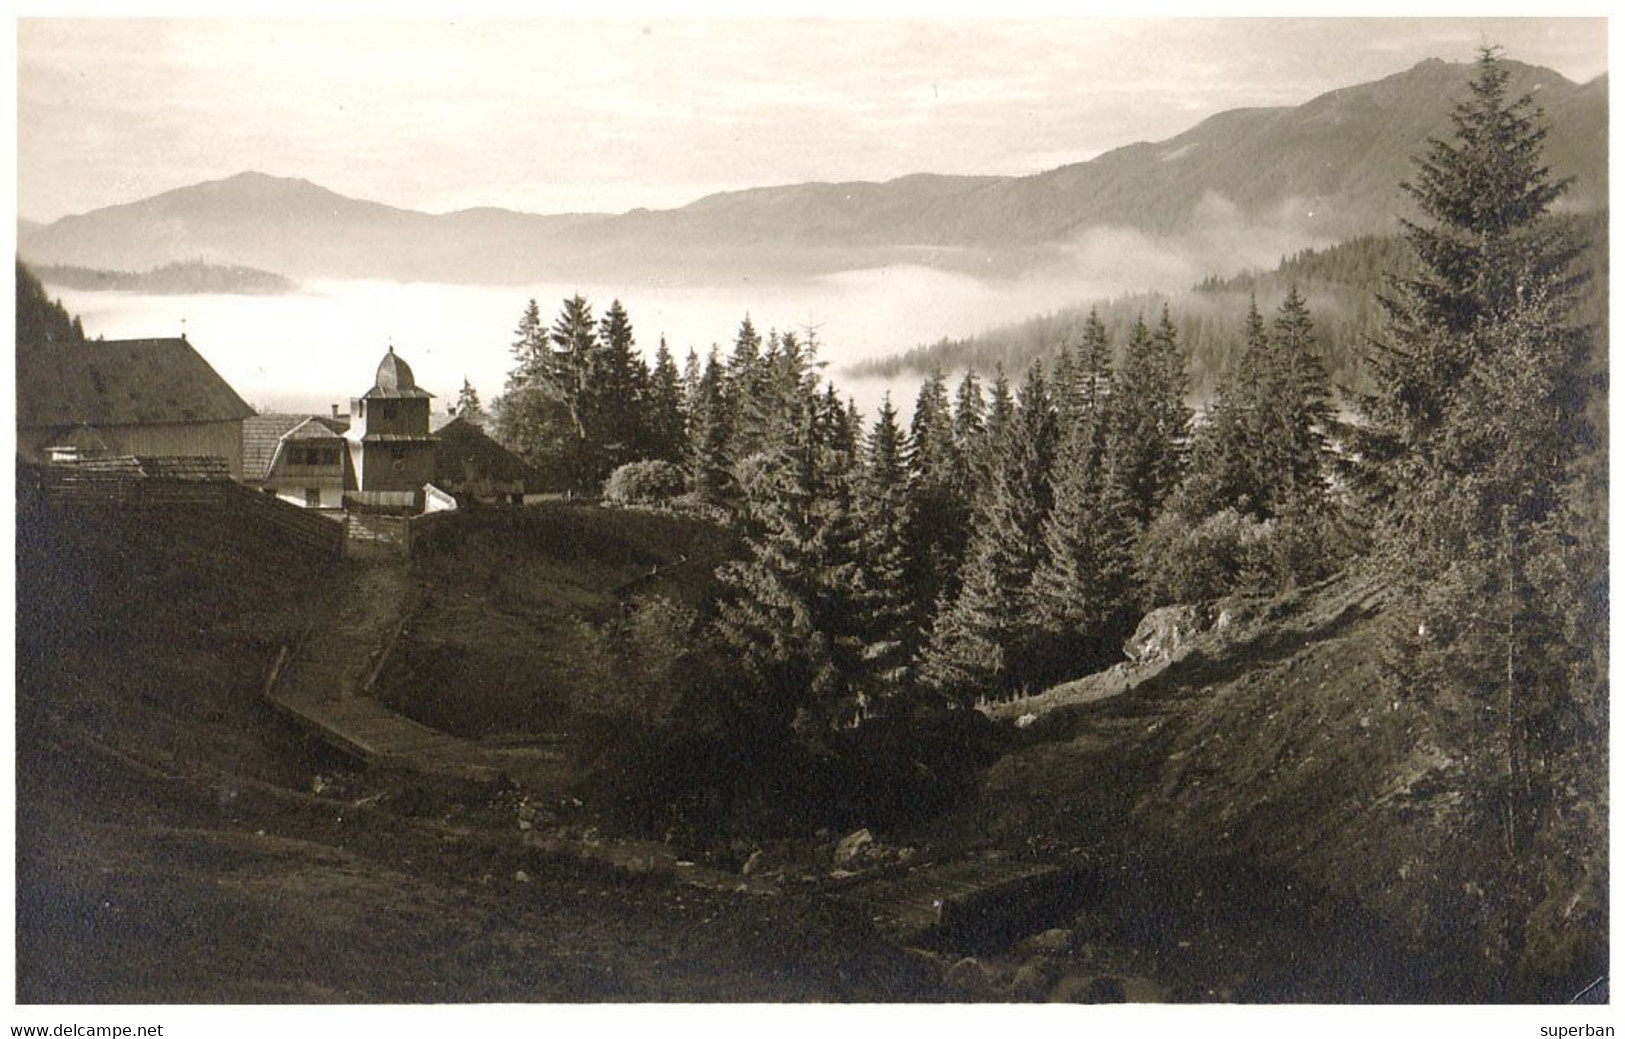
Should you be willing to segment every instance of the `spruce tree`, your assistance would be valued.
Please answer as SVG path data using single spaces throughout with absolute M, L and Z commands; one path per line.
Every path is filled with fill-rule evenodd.
M 1043 526 L 1043 552 L 1028 595 L 1026 622 L 1034 641 L 1033 655 L 1038 676 L 1049 681 L 1083 673 L 1114 658 L 1131 619 L 1133 548 L 1136 530 L 1126 502 L 1116 484 L 1106 478 L 1107 426 L 1105 380 L 1109 378 L 1109 344 L 1097 320 L 1091 320 L 1083 339 L 1074 371 L 1076 396 L 1071 424 L 1063 429 L 1053 479 L 1054 504 Z
M 1190 413 L 1183 400 L 1183 379 L 1176 379 L 1177 345 L 1165 328 L 1154 337 L 1142 318 L 1132 327 L 1123 363 L 1112 386 L 1108 421 L 1107 473 L 1138 527 L 1147 526 L 1180 481 L 1184 439 L 1187 435 Z
M 800 717 L 816 730 L 852 720 L 861 710 L 865 615 L 854 599 L 860 583 L 857 529 L 852 510 L 852 480 L 831 458 L 831 446 L 820 438 L 816 397 L 805 396 L 785 423 L 786 435 L 766 448 L 760 468 L 744 488 L 743 511 L 747 558 L 724 565 L 717 573 L 728 592 L 719 604 L 715 631 L 741 671 L 738 705 L 765 731 L 782 731 Z
M 1261 457 L 1271 484 L 1264 503 L 1273 515 L 1292 509 L 1319 510 L 1327 504 L 1328 434 L 1332 419 L 1324 369 L 1314 351 L 1313 324 L 1306 303 L 1293 285 L 1272 326 L 1269 342 L 1269 369 L 1262 381 L 1265 394 L 1255 405 L 1255 413 L 1264 420 L 1258 435 L 1264 449 Z
M 1004 695 L 1031 678 L 1026 657 L 1030 632 L 1024 623 L 1028 591 L 1043 554 L 1043 526 L 1052 501 L 1050 482 L 1054 458 L 1056 430 L 1053 408 L 1040 365 L 1035 362 L 1028 372 L 990 460 L 988 479 L 977 501 L 971 541 L 957 594 L 937 614 L 921 673 L 929 685 L 950 699 L 966 704 L 979 696 Z
M 686 454 L 685 425 L 685 397 L 682 381 L 664 335 L 657 348 L 655 365 L 650 377 L 643 427 L 643 457 L 680 463 Z
M 686 474 L 688 490 L 706 501 L 717 502 L 723 500 L 732 490 L 730 455 L 730 411 L 726 394 L 724 367 L 714 347 L 699 380 L 688 415 Z
M 601 456 L 595 476 L 600 479 L 616 467 L 643 455 L 646 435 L 644 426 L 650 376 L 647 366 L 636 350 L 634 331 L 629 316 L 619 299 L 614 299 L 599 324 L 598 341 L 593 360 L 594 376 L 592 411 L 594 419 L 592 432 L 596 450 Z
M 854 504 L 860 563 L 854 597 L 862 640 L 863 684 L 867 695 L 884 699 L 902 689 L 910 679 L 909 664 L 915 641 L 915 603 L 909 584 L 910 536 L 913 525 L 909 482 L 904 460 L 904 440 L 888 393 L 884 399 L 866 443 L 865 458 Z
M 1584 881 L 1564 862 L 1597 862 L 1603 853 L 1573 840 L 1573 821 L 1600 806 L 1603 765 L 1600 726 L 1606 700 L 1602 621 L 1595 608 L 1606 567 L 1605 538 L 1587 501 L 1600 493 L 1581 476 L 1596 446 L 1587 418 L 1589 332 L 1572 317 L 1575 292 L 1587 273 L 1571 269 L 1581 247 L 1550 214 L 1569 182 L 1552 178 L 1542 156 L 1545 132 L 1532 97 L 1511 95 L 1508 70 L 1489 47 L 1481 52 L 1469 96 L 1455 107 L 1452 139 L 1432 141 L 1407 189 L 1421 216 L 1404 226 L 1417 263 L 1414 275 L 1395 279 L 1383 301 L 1388 320 L 1375 363 L 1378 388 L 1362 401 L 1358 446 L 1369 499 L 1384 509 L 1379 532 L 1386 572 L 1402 587 L 1408 615 L 1392 667 L 1402 695 L 1424 700 L 1436 714 L 1465 699 L 1471 706 L 1458 712 L 1467 738 L 1456 751 L 1469 769 L 1472 801 L 1502 840 L 1506 858 L 1488 902 L 1500 909 L 1501 941 L 1509 967 L 1523 958 L 1528 915 L 1555 897 L 1579 897 Z
M 945 378 L 939 370 L 921 385 L 911 422 L 905 457 L 910 521 L 908 529 L 908 585 L 915 617 L 920 624 L 926 623 L 935 604 L 952 586 L 963 555 L 968 523 L 968 503 L 958 478 L 962 460 L 949 407 Z M 923 630 L 910 634 L 910 645 L 917 648 L 924 635 Z
M 487 424 L 489 418 L 482 404 L 477 391 L 466 377 L 452 411 L 455 416 L 482 428 Z

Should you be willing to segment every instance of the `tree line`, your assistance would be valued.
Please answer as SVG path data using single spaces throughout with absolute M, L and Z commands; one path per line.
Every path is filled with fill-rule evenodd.
M 999 366 L 988 385 L 971 369 L 952 387 L 940 369 L 925 379 L 906 431 L 888 400 L 868 427 L 824 376 L 815 337 L 740 325 L 729 352 L 690 353 L 681 373 L 663 341 L 651 368 L 635 351 L 631 321 L 618 301 L 598 321 L 578 295 L 545 327 L 533 301 L 521 316 L 508 391 L 495 407 L 498 435 L 530 457 L 562 459 L 573 485 L 587 490 L 629 460 L 660 461 L 693 499 L 726 508 L 745 534 L 746 557 L 725 569 L 715 634 L 736 666 L 737 700 L 768 724 L 832 725 L 922 699 L 961 705 L 1037 687 L 1107 665 L 1146 608 L 1317 581 L 1366 553 L 1420 619 L 1393 652 L 1396 681 L 1465 699 L 1490 695 L 1505 766 L 1499 779 L 1509 843 L 1528 845 L 1556 794 L 1545 784 L 1576 773 L 1575 733 L 1600 723 L 1586 691 L 1598 688 L 1603 458 L 1590 404 L 1600 381 L 1592 332 L 1575 314 L 1586 284 L 1577 225 L 1550 212 L 1566 188 L 1540 164 L 1541 131 L 1530 99 L 1506 97 L 1506 71 L 1486 52 L 1451 142 L 1434 142 L 1408 189 L 1421 217 L 1404 225 L 1408 256 L 1373 300 L 1384 321 L 1370 342 L 1371 389 L 1353 398 L 1353 417 L 1336 413 L 1316 319 L 1296 285 L 1267 317 L 1252 300 L 1241 312 L 1229 364 L 1201 420 L 1189 409 L 1190 350 L 1166 306 L 1115 337 L 1095 310 L 1057 352 L 1031 362 L 1015 388 Z M 1344 258 L 1356 269 L 1387 248 L 1367 241 Z
M 1119 351 L 1097 315 L 1051 358 L 1033 362 L 1014 390 L 1001 366 L 987 386 L 973 370 L 952 387 L 940 370 L 924 381 L 906 431 L 888 399 L 869 425 L 823 376 L 814 337 L 771 331 L 764 337 L 746 317 L 726 355 L 716 348 L 703 363 L 692 350 L 680 377 L 663 342 L 651 370 L 631 352 L 631 322 L 618 302 L 595 324 L 587 300 L 568 299 L 545 336 L 534 302 L 521 316 L 511 388 L 496 406 L 498 433 L 516 447 L 563 456 L 583 490 L 633 459 L 665 463 L 691 498 L 727 509 L 746 535 L 747 557 L 720 574 L 729 592 L 720 605 L 715 634 L 737 664 L 741 702 L 768 724 L 837 724 L 923 698 L 962 706 L 1088 672 L 1113 660 L 1141 612 L 1154 605 L 1241 589 L 1266 590 L 1324 575 L 1352 545 L 1331 477 L 1329 396 L 1306 303 L 1293 291 L 1270 324 L 1253 308 L 1241 365 L 1201 424 L 1187 405 L 1187 355 L 1166 307 L 1154 325 L 1138 319 Z

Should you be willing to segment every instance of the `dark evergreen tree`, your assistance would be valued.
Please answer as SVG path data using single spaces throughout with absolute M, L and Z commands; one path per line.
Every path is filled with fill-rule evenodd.
M 687 432 L 688 447 L 686 473 L 689 491 L 708 501 L 721 501 L 731 490 L 729 446 L 730 442 L 730 411 L 725 387 L 726 375 L 717 351 L 714 347 L 698 384 L 688 415 Z
M 1109 345 L 1097 321 L 1086 331 L 1073 372 L 1076 382 L 1071 424 L 1063 429 L 1053 478 L 1054 502 L 1043 528 L 1043 550 L 1028 597 L 1026 621 L 1032 632 L 1034 668 L 1037 676 L 1050 681 L 1086 673 L 1114 659 L 1133 619 L 1133 549 L 1137 531 L 1128 504 L 1118 486 L 1107 478 L 1106 455 L 1108 432 L 1106 416 Z
M 549 333 L 550 346 L 542 357 L 531 381 L 561 407 L 568 420 L 572 436 L 565 455 L 565 466 L 571 477 L 571 485 L 578 490 L 596 487 L 604 467 L 604 457 L 595 436 L 599 396 L 596 391 L 598 340 L 591 304 L 579 294 L 565 301 Z
M 683 382 L 663 335 L 657 349 L 655 366 L 651 373 L 642 430 L 644 457 L 679 463 L 685 458 L 687 445 L 685 436 L 686 410 Z
M 770 415 L 769 395 L 772 361 L 763 357 L 763 341 L 747 314 L 740 326 L 725 371 L 725 390 L 727 395 L 731 433 L 730 454 L 736 461 L 755 453 L 763 447 Z M 773 351 L 777 351 L 777 335 L 772 336 Z
M 854 604 L 860 615 L 858 627 L 862 640 L 862 683 L 867 697 L 883 699 L 905 688 L 911 677 L 909 666 L 915 640 L 915 602 L 910 585 L 909 560 L 912 512 L 909 482 L 904 460 L 904 439 L 888 394 L 884 399 L 868 439 L 854 507 L 858 535 L 859 565 Z
M 593 420 L 592 436 L 596 453 L 600 456 L 598 477 L 606 476 L 616 467 L 647 454 L 644 423 L 648 400 L 650 374 L 646 364 L 636 351 L 635 337 L 630 318 L 620 301 L 615 298 L 600 322 L 597 348 L 593 356 L 592 414 Z
M 466 377 L 452 411 L 455 416 L 483 428 L 487 423 L 489 418 L 482 404 L 477 391 Z
M 717 572 L 729 592 L 719 605 L 716 632 L 741 671 L 740 707 L 767 731 L 781 731 L 798 719 L 815 730 L 850 721 L 862 710 L 866 615 L 854 596 L 861 583 L 857 530 L 852 511 L 852 479 L 830 458 L 831 445 L 821 442 L 815 397 L 807 396 L 786 423 L 787 434 L 764 449 L 761 464 L 744 486 L 743 510 L 748 558 L 725 565 Z
M 1183 400 L 1183 381 L 1170 385 L 1177 350 L 1170 350 L 1168 337 L 1153 335 L 1142 319 L 1131 330 L 1123 363 L 1112 386 L 1108 420 L 1107 469 L 1116 494 L 1120 495 L 1137 525 L 1144 528 L 1180 482 L 1182 445 L 1188 430 L 1190 413 Z
M 1588 331 L 1573 316 L 1575 292 L 1588 272 L 1572 267 L 1581 247 L 1549 213 L 1568 183 L 1551 177 L 1542 155 L 1545 132 L 1531 97 L 1510 95 L 1508 70 L 1488 47 L 1481 54 L 1469 97 L 1455 108 L 1453 138 L 1433 141 L 1407 189 L 1422 217 L 1405 228 L 1417 262 L 1413 275 L 1396 279 L 1383 301 L 1389 320 L 1376 362 L 1378 390 L 1360 403 L 1365 422 L 1356 432 L 1365 488 L 1385 510 L 1378 537 L 1386 572 L 1400 583 L 1409 614 L 1392 662 L 1401 695 L 1421 699 L 1435 715 L 1455 714 L 1468 738 L 1454 750 L 1469 771 L 1472 803 L 1502 839 L 1506 860 L 1489 886 L 1508 972 L 1529 968 L 1525 923 L 1545 905 L 1574 902 L 1600 883 L 1603 832 L 1575 822 L 1601 812 L 1606 675 L 1603 663 L 1606 538 L 1597 519 L 1601 479 L 1586 480 L 1588 458 L 1600 455 L 1588 419 Z
M 19 346 L 55 342 L 84 342 L 83 326 L 77 316 L 70 316 L 61 303 L 50 299 L 42 283 L 19 259 L 16 264 L 17 284 L 16 313 L 16 341 Z
M 1274 322 L 1269 340 L 1269 365 L 1261 382 L 1265 393 L 1255 402 L 1254 413 L 1261 420 L 1258 435 L 1267 483 L 1262 503 L 1270 514 L 1279 514 L 1293 508 L 1317 511 L 1328 505 L 1327 484 L 1329 462 L 1327 434 L 1333 422 L 1324 369 L 1315 353 L 1313 323 L 1304 300 L 1293 285 Z
M 907 489 L 909 502 L 908 551 L 908 584 L 914 617 L 918 625 L 926 624 L 937 600 L 952 589 L 963 555 L 968 529 L 969 500 L 959 479 L 962 460 L 954 432 L 944 376 L 939 370 L 922 384 L 912 417 L 906 451 Z M 918 629 L 909 635 L 910 647 L 918 649 L 925 632 Z
M 1028 372 L 990 461 L 989 477 L 977 503 L 970 546 L 956 597 L 938 612 L 922 666 L 922 676 L 931 687 L 951 699 L 965 704 L 979 697 L 1004 695 L 1032 678 L 1027 657 L 1031 634 L 1024 621 L 1032 578 L 1043 557 L 1043 528 L 1052 500 L 1050 484 L 1057 425 L 1041 367 L 1036 361 Z
M 557 377 L 551 343 L 534 298 L 525 305 L 511 347 L 515 363 L 507 378 L 504 394 L 493 403 L 494 437 L 534 466 L 546 473 L 557 487 L 574 487 L 578 473 L 574 463 L 579 449 L 578 435 Z

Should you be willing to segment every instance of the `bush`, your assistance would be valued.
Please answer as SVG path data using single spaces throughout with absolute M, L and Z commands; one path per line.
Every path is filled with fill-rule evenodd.
M 1141 540 L 1138 553 L 1138 570 L 1147 609 L 1165 604 L 1209 602 L 1230 593 L 1268 590 L 1274 585 L 1271 546 L 1275 523 L 1250 519 L 1229 508 L 1194 524 L 1181 510 L 1169 509 L 1156 518 Z
M 1209 602 L 1230 594 L 1274 593 L 1319 582 L 1340 570 L 1359 549 L 1359 535 L 1337 512 L 1326 510 L 1291 509 L 1274 518 L 1261 521 L 1228 508 L 1195 523 L 1178 505 L 1164 510 L 1145 532 L 1137 551 L 1137 568 L 1146 609 L 1168 604 Z
M 578 620 L 576 634 L 580 641 L 580 674 L 583 679 L 570 704 L 575 713 L 607 716 L 646 727 L 669 725 L 699 674 L 692 665 L 693 634 L 699 620 L 693 609 L 658 597 L 639 603 L 631 612 L 600 627 Z
M 686 490 L 683 471 L 672 463 L 655 460 L 628 463 L 617 468 L 604 483 L 604 498 L 606 502 L 620 505 L 657 503 L 681 496 Z

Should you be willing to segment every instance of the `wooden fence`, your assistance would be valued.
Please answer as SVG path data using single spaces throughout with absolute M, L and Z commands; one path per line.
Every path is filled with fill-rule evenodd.
M 210 516 L 224 532 L 249 537 L 273 537 L 318 555 L 336 557 L 341 551 L 344 535 L 341 523 L 225 479 L 149 475 L 142 470 L 85 468 L 66 466 L 39 469 L 41 487 L 48 502 L 58 509 L 89 509 L 174 510 L 184 516 Z

